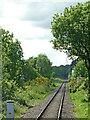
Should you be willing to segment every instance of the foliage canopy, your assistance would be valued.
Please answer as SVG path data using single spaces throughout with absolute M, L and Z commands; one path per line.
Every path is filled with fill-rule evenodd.
M 83 59 L 89 59 L 90 55 L 90 43 L 88 31 L 88 27 L 89 23 L 88 19 L 89 15 L 88 7 L 88 3 L 83 4 L 79 3 L 75 6 L 70 6 L 70 9 L 66 7 L 63 14 L 58 14 L 58 13 L 54 15 L 53 20 L 51 24 L 52 24 L 52 33 L 54 37 L 54 39 L 50 42 L 53 42 L 54 48 L 58 50 L 64 50 L 68 55 L 69 56 L 77 56 Z
M 79 3 L 75 6 L 70 6 L 70 8 L 68 8 L 66 7 L 63 13 L 64 14 L 58 14 L 58 13 L 54 15 L 53 20 L 51 23 L 52 24 L 51 31 L 52 29 L 52 33 L 54 37 L 54 39 L 50 41 L 52 42 L 54 46 L 53 47 L 58 50 L 66 52 L 69 57 L 74 58 L 72 57 L 76 56 L 80 59 L 85 61 L 85 65 L 88 71 L 88 77 L 90 82 L 90 45 L 89 34 L 89 30 L 88 28 L 90 24 L 89 15 L 90 17 L 89 10 L 89 2 L 87 2 L 83 4 L 81 3 Z M 90 90 L 89 88 L 89 92 L 90 94 Z M 89 87 L 90 89 L 90 86 Z

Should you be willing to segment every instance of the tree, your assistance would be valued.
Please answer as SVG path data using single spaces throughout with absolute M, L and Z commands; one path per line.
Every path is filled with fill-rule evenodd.
M 25 82 L 30 81 L 36 78 L 36 77 L 40 77 L 39 73 L 37 71 L 34 67 L 33 68 L 31 62 L 30 64 L 30 59 L 26 60 L 24 62 L 23 68 L 24 80 Z
M 86 79 L 87 75 L 87 70 L 85 64 L 86 63 L 82 60 L 83 61 L 78 61 L 76 65 L 73 69 L 74 70 L 73 77 L 75 77 L 77 79 L 79 77 L 85 77 Z
M 2 33 L 1 37 L 2 39 L 2 56 L 3 72 L 3 79 L 8 79 L 8 81 L 14 80 L 15 81 L 20 85 L 22 85 L 23 81 L 22 80 L 23 74 L 22 67 L 24 63 L 23 62 L 23 54 L 22 49 L 20 43 L 16 38 L 15 42 L 13 39 L 13 36 L 14 38 L 13 33 L 9 33 L 9 31 L 5 31 L 4 29 L 1 29 Z
M 53 47 L 58 50 L 66 52 L 69 57 L 74 58 L 72 57 L 76 56 L 82 60 L 86 61 L 85 62 L 85 65 L 88 71 L 88 79 L 90 84 L 90 47 L 89 32 L 88 28 L 90 24 L 89 15 L 90 17 L 89 13 L 89 9 L 88 11 L 89 7 L 89 2 L 87 2 L 83 4 L 81 3 L 79 3 L 75 6 L 70 6 L 70 8 L 68 8 L 66 7 L 63 13 L 64 14 L 58 14 L 58 13 L 54 15 L 53 20 L 51 23 L 52 25 L 52 33 L 54 37 L 54 39 L 50 41 L 52 42 L 54 46 Z M 90 89 L 90 85 L 89 83 L 89 87 Z M 89 88 L 89 92 L 90 94 L 90 90 Z
M 36 69 L 36 65 L 37 57 L 33 58 L 35 57 L 30 57 L 28 60 L 29 64 L 34 68 Z
M 50 61 L 47 57 L 46 55 L 40 54 L 39 54 L 37 58 L 36 67 L 37 71 L 38 69 L 38 74 L 39 72 L 41 76 L 50 78 L 52 73 L 52 66 L 51 68 L 52 63 Z
M 68 70 L 70 67 L 70 65 L 64 65 L 66 66 L 62 65 L 60 66 L 53 66 L 53 70 L 54 74 L 53 77 L 55 78 L 68 79 Z
M 67 65 L 55 66 L 51 67 L 53 68 L 53 74 L 54 72 L 53 77 L 56 78 L 68 79 L 68 76 L 71 76 L 72 70 L 73 68 L 76 64 L 76 60 L 72 61 L 73 62 L 69 65 Z

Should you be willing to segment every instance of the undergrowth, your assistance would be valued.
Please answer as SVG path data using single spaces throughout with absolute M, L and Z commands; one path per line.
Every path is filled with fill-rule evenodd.
M 54 79 L 51 81 L 48 80 L 48 79 L 44 79 L 43 77 L 42 83 L 38 83 L 42 81 L 36 82 L 35 81 L 35 80 L 30 83 L 31 84 L 25 83 L 25 85 L 22 89 L 22 87 L 17 87 L 17 88 L 14 92 L 12 96 L 9 97 L 13 100 L 14 100 L 14 118 L 20 118 L 26 111 L 28 109 L 32 108 L 34 105 L 39 103 L 46 97 L 53 92 L 54 89 L 60 85 L 62 81 L 59 79 Z M 2 108 L 3 118 L 6 118 L 7 105 L 7 101 L 3 101 Z M 47 80 L 46 82 L 44 81 L 43 83 L 43 80 Z M 40 79 L 39 77 L 38 80 Z
M 70 96 L 72 100 L 72 102 L 75 106 L 75 117 L 78 118 L 87 118 L 88 116 L 88 101 L 86 91 L 80 90 L 82 91 L 76 91 L 75 93 L 71 93 Z
M 89 105 L 88 98 L 88 91 L 86 87 L 85 86 L 86 82 L 85 84 L 85 81 L 82 81 L 78 83 L 75 83 L 72 87 L 70 83 L 69 84 L 69 88 L 71 86 L 71 90 L 70 97 L 72 101 L 73 105 L 74 103 L 75 109 L 74 107 L 75 117 L 78 118 L 88 118 L 88 103 Z M 71 81 L 72 83 L 72 80 Z

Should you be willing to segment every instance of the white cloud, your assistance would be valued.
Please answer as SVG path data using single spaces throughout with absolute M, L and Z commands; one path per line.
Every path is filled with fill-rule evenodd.
M 26 9 L 25 9 L 21 18 L 21 20 L 26 20 L 31 22 L 33 26 L 37 26 L 36 27 L 40 26 L 40 27 L 49 29 L 51 24 L 52 18 L 54 15 L 54 14 L 58 13 L 62 13 L 65 7 L 70 7 L 68 6 L 77 4 L 76 2 L 72 3 L 74 2 L 69 3 L 69 2 L 64 3 L 64 2 L 55 3 L 51 2 L 29 2 L 30 3 L 26 4 Z
M 51 43 L 50 45 L 49 41 L 45 40 L 41 40 L 35 39 L 37 40 L 22 40 L 21 43 L 25 57 L 26 58 L 28 58 L 29 55 L 30 57 L 33 56 L 38 56 L 38 54 L 43 53 L 43 54 L 46 53 L 44 54 L 49 53 L 47 52 L 51 50 Z
M 21 17 L 23 13 L 22 11 L 25 9 L 25 5 L 23 4 L 18 4 L 14 2 L 10 2 L 7 0 L 3 0 L 3 17 L 6 19 L 10 18 L 8 19 L 12 18 L 10 19 L 14 18 L 12 19 L 17 19 Z
M 9 30 L 9 31 L 14 33 L 15 37 L 15 38 L 22 39 L 28 39 L 29 40 L 38 38 L 36 39 L 50 39 L 51 37 L 51 33 L 50 29 L 45 29 L 38 27 L 33 27 L 30 23 L 29 21 L 20 21 L 12 19 L 8 19 L 10 18 L 6 19 L 0 19 L 1 27 L 7 30 Z
M 0 18 L 3 17 L 3 1 L 1 0 L 0 3 Z
M 52 45 L 49 41 L 45 40 L 39 40 L 35 39 L 37 40 L 25 40 L 21 41 L 21 43 L 23 50 L 24 54 L 24 58 L 27 59 L 29 57 L 33 57 L 31 56 L 37 57 L 39 53 L 40 54 L 43 53 L 41 54 L 46 54 L 50 60 L 53 64 L 53 65 L 57 65 L 57 66 L 61 65 L 70 64 L 71 63 L 70 59 L 69 61 L 65 53 L 60 53 L 60 52 L 53 49 L 52 46 Z
M 69 59 L 65 53 L 57 51 L 56 52 L 55 50 L 54 55 L 51 59 L 52 63 L 53 61 L 53 66 L 58 66 L 62 65 L 71 64 L 72 60 L 69 60 Z
M 78 0 L 0 0 L 0 25 L 1 27 L 14 33 L 16 39 L 17 37 L 21 42 L 21 43 L 24 53 L 25 58 L 28 58 L 32 56 L 38 56 L 38 54 L 43 53 L 45 53 L 51 61 L 52 63 L 53 61 L 53 65 L 64 65 L 71 62 L 72 61 L 68 61 L 67 63 L 67 57 L 64 53 L 60 53 L 60 52 L 55 50 L 52 48 L 52 44 L 49 41 L 51 40 L 52 36 L 50 28 L 50 24 L 52 19 L 52 16 L 56 13 L 61 13 L 64 9 L 65 6 L 74 5 L 78 2 Z M 87 0 L 79 0 L 79 3 L 80 2 L 84 2 Z
M 78 0 L 80 1 L 76 0 L 14 0 L 18 2 L 18 1 L 29 2 L 45 2 L 43 3 L 48 2 L 56 2 L 54 3 L 59 2 L 76 2 L 74 1 L 79 2 L 85 2 L 87 0 Z M 10 1 L 12 0 L 8 0 Z

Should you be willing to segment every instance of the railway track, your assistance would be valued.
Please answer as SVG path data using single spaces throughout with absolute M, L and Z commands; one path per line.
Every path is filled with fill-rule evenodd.
M 56 120 L 60 120 L 61 118 L 62 111 L 64 99 L 66 86 L 66 82 L 63 82 L 56 92 L 54 93 L 52 97 L 46 105 L 41 112 L 37 117 L 35 120 L 43 120 L 45 118 L 52 118 Z

